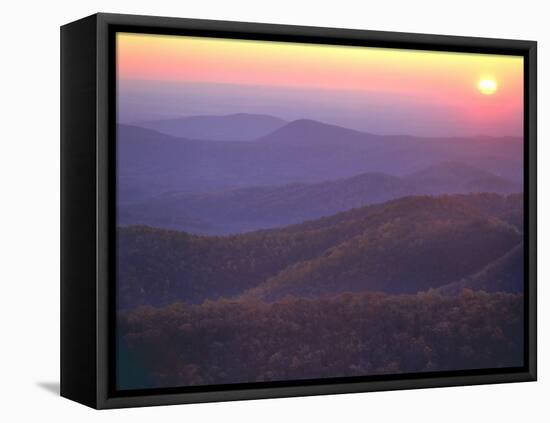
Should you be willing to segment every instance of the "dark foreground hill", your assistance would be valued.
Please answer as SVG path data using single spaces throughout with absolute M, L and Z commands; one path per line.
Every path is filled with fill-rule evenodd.
M 426 294 L 391 296 L 383 294 L 359 293 L 312 300 L 288 299 L 270 305 L 253 299 L 237 301 L 227 300 L 209 301 L 201 305 L 176 304 L 159 309 L 145 307 L 119 315 L 117 381 L 121 389 L 208 385 L 249 382 L 256 382 L 457 370 L 515 367 L 523 366 L 523 297 L 519 295 L 467 291 L 455 297 Z
M 435 197 L 408 197 L 382 204 L 355 209 L 328 217 L 282 228 L 224 237 L 199 236 L 144 227 L 131 227 L 118 229 L 118 308 L 125 309 L 145 304 L 163 306 L 177 301 L 199 303 L 205 300 L 239 296 L 274 301 L 289 296 L 307 297 L 311 298 L 342 293 L 374 290 L 392 293 L 412 293 L 449 284 L 475 274 L 508 252 L 522 241 L 521 229 L 514 225 L 514 219 L 507 219 L 512 212 L 521 213 L 521 201 L 517 201 L 518 196 L 501 196 L 494 194 L 479 194 Z

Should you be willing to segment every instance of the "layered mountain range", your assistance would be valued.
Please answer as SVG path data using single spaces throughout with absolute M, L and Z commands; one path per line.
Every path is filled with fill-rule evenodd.
M 513 137 L 425 138 L 402 135 L 382 136 L 304 119 L 290 122 L 264 115 L 240 114 L 224 116 L 197 116 L 118 126 L 117 153 L 117 382 L 121 388 L 166 387 L 506 367 L 523 366 L 524 200 L 522 192 L 523 156 L 522 139 Z
M 456 283 L 461 287 L 480 287 L 491 291 L 508 290 L 508 278 L 513 276 L 515 287 L 522 287 L 522 275 L 506 276 L 507 262 L 516 259 L 523 239 L 521 225 L 523 195 L 471 194 L 435 197 L 423 196 L 402 198 L 378 205 L 367 206 L 296 225 L 229 236 L 203 236 L 139 226 L 120 228 L 118 233 L 120 309 L 146 304 L 160 306 L 180 301 L 195 303 L 227 297 L 252 297 L 268 301 L 275 301 L 290 296 L 310 298 L 347 292 L 376 291 L 391 293 L 413 293 Z M 497 278 L 491 277 L 492 283 L 478 283 L 487 272 L 502 273 L 502 286 Z M 446 293 L 456 288 L 446 287 Z
M 299 120 L 288 123 L 268 116 L 239 114 L 219 117 L 193 117 L 148 123 L 166 134 L 139 127 L 120 125 L 118 132 L 118 217 L 120 225 L 141 224 L 202 234 L 221 235 L 287 225 L 405 196 L 482 192 L 510 193 L 522 191 L 521 169 L 522 165 L 521 140 L 512 138 L 442 139 L 401 136 L 379 136 L 310 120 Z M 243 131 L 244 140 L 233 140 L 234 129 L 239 127 L 256 128 L 255 135 L 268 132 L 253 141 L 247 140 L 248 131 Z M 182 138 L 182 134 L 190 136 L 212 136 L 210 140 Z M 224 140 L 211 134 L 213 130 L 228 134 Z
M 383 136 L 366 133 L 310 120 L 298 120 L 286 124 L 272 132 L 253 141 L 222 141 L 176 137 L 136 126 L 119 125 L 117 143 L 117 172 L 120 204 L 137 203 L 158 195 L 170 193 L 210 193 L 250 187 L 270 187 L 301 183 L 308 184 L 347 178 L 367 173 L 383 173 L 402 177 L 423 170 L 441 162 L 459 162 L 488 172 L 499 178 L 521 183 L 523 159 L 522 143 L 520 138 L 505 137 L 453 138 L 424 138 L 405 136 Z
M 521 191 L 519 184 L 465 164 L 454 162 L 443 162 L 414 173 L 401 177 L 375 172 L 365 173 L 348 178 L 311 184 L 296 183 L 282 186 L 245 188 L 209 193 L 166 193 L 135 204 L 123 205 L 119 211 L 119 225 L 137 224 L 187 231 L 200 234 L 221 235 L 282 226 L 330 215 L 343 211 L 407 196 L 486 192 L 511 193 Z

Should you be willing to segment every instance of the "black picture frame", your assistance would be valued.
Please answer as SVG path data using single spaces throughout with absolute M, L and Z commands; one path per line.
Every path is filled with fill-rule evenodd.
M 99 13 L 68 24 L 61 28 L 61 395 L 96 409 L 343 393 L 512 382 L 535 381 L 537 376 L 536 209 L 537 44 L 533 41 L 526 41 L 281 25 L 126 15 Z M 114 34 L 118 31 L 163 34 L 179 34 L 215 37 L 429 50 L 520 55 L 524 57 L 524 145 L 525 251 L 525 365 L 519 368 L 461 371 L 316 380 L 211 386 L 196 388 L 173 388 L 119 392 L 114 389 L 113 377 L 115 373 L 113 353 L 114 344 L 115 234 L 115 126 L 116 111 Z

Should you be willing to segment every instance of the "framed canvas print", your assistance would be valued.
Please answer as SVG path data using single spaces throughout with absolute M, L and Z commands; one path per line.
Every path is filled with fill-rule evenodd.
M 97 14 L 61 27 L 62 158 L 61 395 L 96 408 L 105 408 L 536 380 L 536 42 L 105 14 Z

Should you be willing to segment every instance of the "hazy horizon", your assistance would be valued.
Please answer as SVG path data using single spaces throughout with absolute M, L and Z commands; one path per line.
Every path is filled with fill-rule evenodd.
M 185 83 L 169 81 L 145 81 L 119 80 L 118 95 L 118 123 L 138 125 L 146 121 L 198 116 L 221 116 L 239 114 L 256 114 L 273 116 L 290 122 L 295 120 L 308 119 L 370 133 L 382 135 L 407 135 L 423 137 L 471 137 L 482 136 L 505 137 L 523 137 L 522 115 L 517 113 L 496 129 L 492 122 L 480 122 L 466 127 L 454 118 L 453 106 L 434 107 L 431 103 L 423 103 L 413 98 L 396 103 L 385 95 L 345 90 L 258 86 L 215 83 Z M 403 115 L 408 116 L 404 122 Z
M 120 122 L 135 122 L 181 116 L 232 114 L 236 112 L 271 115 L 287 120 L 306 118 L 377 134 L 401 134 L 421 136 L 520 136 L 523 132 L 523 58 L 518 56 L 412 50 L 213 38 L 119 33 L 117 39 L 118 118 Z

